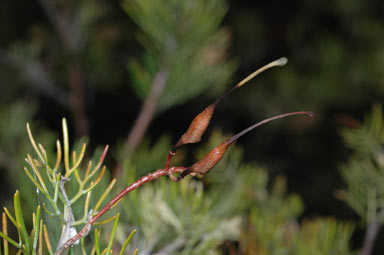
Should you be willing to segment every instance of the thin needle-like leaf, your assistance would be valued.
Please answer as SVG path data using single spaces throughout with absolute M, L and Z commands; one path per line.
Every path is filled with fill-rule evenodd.
M 40 151 L 33 137 L 32 132 L 31 132 L 29 123 L 27 123 L 27 132 L 31 143 L 35 151 L 42 162 L 44 162 L 44 159 L 41 152 Z
M 23 237 L 23 242 L 25 245 L 26 250 L 29 252 L 30 248 L 29 238 L 22 213 L 23 212 L 21 207 L 20 196 L 19 191 L 17 190 L 14 196 L 14 206 L 17 226 L 20 227 L 20 230 Z
M 72 160 L 73 164 L 76 164 L 77 160 L 77 154 L 75 150 L 73 150 L 72 153 Z
M 87 194 L 86 199 L 84 205 L 84 218 L 86 218 L 88 214 L 89 204 L 90 204 L 90 200 L 92 193 L 92 191 L 89 191 Z
M 35 252 L 37 247 L 39 234 L 40 232 L 40 217 L 41 209 L 40 204 L 37 208 L 36 212 L 36 216 L 33 218 L 35 218 L 34 223 L 34 227 L 33 225 L 34 232 L 33 247 L 33 251 Z
M 61 161 L 61 154 L 62 154 L 60 141 L 58 139 L 56 142 L 57 152 L 57 156 L 55 166 L 53 170 L 54 172 L 58 172 L 57 171 L 60 165 Z
M 42 187 L 33 177 L 26 167 L 24 167 L 24 169 L 27 175 L 30 179 L 41 192 L 45 195 L 52 205 L 54 207 L 55 211 L 59 213 L 60 212 L 56 204 L 48 193 Z
M 16 227 L 17 225 L 16 220 L 9 211 L 6 207 L 2 208 L 4 209 L 4 211 L 8 217 L 14 225 Z
M 48 231 L 46 226 L 44 223 L 44 238 L 48 251 L 51 255 L 53 255 L 53 251 L 51 243 L 49 237 Z
M 92 165 L 92 160 L 90 160 L 87 167 L 85 174 L 85 178 L 86 177 L 89 175 Z
M 43 208 L 46 213 L 50 216 L 55 216 L 55 213 L 54 213 L 50 211 L 46 208 L 46 204 L 44 202 L 43 204 Z
M 42 187 L 47 194 L 48 192 L 45 182 L 44 181 L 44 180 L 41 175 L 39 170 L 38 170 L 33 162 L 33 161 L 30 155 L 28 154 L 27 153 L 28 160 L 29 161 L 27 161 L 32 168 L 38 179 Z
M 58 174 L 57 174 L 55 182 L 55 187 L 53 200 L 56 204 L 58 198 L 59 190 L 59 185 L 61 177 L 61 173 L 60 173 Z
M 93 191 L 89 191 L 87 194 L 86 199 L 84 205 L 84 214 L 82 218 L 82 219 L 76 221 L 72 223 L 72 226 L 76 226 L 82 224 L 87 220 L 89 205 L 92 192 Z
M 44 147 L 40 144 L 38 144 L 39 147 L 41 152 L 42 152 L 44 159 L 44 164 L 46 169 L 46 173 L 49 180 L 52 183 L 54 179 L 54 175 L 55 176 L 53 171 L 49 165 L 48 156 Z M 34 164 L 38 166 L 36 163 Z
M 131 239 L 134 235 L 136 233 L 136 229 L 134 229 L 130 234 L 126 240 L 125 241 L 120 251 L 119 255 L 124 255 L 124 252 L 129 243 Z
M 63 175 L 67 178 L 69 178 L 70 167 L 69 164 L 69 145 L 68 130 L 67 123 L 65 118 L 63 118 L 62 121 L 63 136 L 64 152 L 64 159 L 65 175 Z
M 93 189 L 101 180 L 105 172 L 106 168 L 107 167 L 103 167 L 102 170 L 96 180 L 91 182 L 88 188 L 86 189 L 84 193 L 85 193 Z
M 90 174 L 86 175 L 86 178 L 84 179 L 84 183 L 86 183 L 100 168 L 104 160 L 108 150 L 109 146 L 107 145 L 106 145 L 97 165 L 95 167 Z
M 99 241 L 100 231 L 99 229 L 95 229 L 95 243 L 96 253 L 97 255 L 101 255 L 100 250 L 100 243 Z
M 110 222 L 114 220 L 116 216 L 115 214 L 114 216 L 112 216 L 102 221 L 95 222 L 94 225 L 96 226 L 100 226 Z
M 81 247 L 82 255 L 87 255 L 87 253 L 85 247 L 85 240 L 83 237 L 80 241 L 81 243 Z
M 43 255 L 43 240 L 42 242 L 43 238 L 43 221 L 41 218 L 40 222 L 39 227 L 40 225 L 39 234 L 39 245 L 38 243 L 39 248 L 38 253 L 39 255 Z
M 94 211 L 98 211 L 98 210 L 102 203 L 113 187 L 116 182 L 116 178 L 114 178 L 103 193 L 102 195 L 97 202 L 94 208 Z
M 80 175 L 78 169 L 75 169 L 74 171 L 76 180 L 78 184 L 80 187 L 81 190 L 83 186 L 83 183 L 80 177 Z
M 2 216 L 2 231 L 6 237 L 7 235 L 8 237 L 8 235 L 7 218 L 6 220 L 7 216 L 6 215 L 3 211 Z M 6 255 L 10 254 L 9 253 L 8 241 L 5 239 L 3 239 L 3 244 L 4 254 Z
M 107 167 L 103 167 L 102 171 L 101 172 L 95 181 L 91 182 L 88 188 L 84 189 L 86 190 L 79 189 L 79 192 L 70 200 L 70 204 L 72 204 L 76 202 L 83 194 L 87 193 L 93 189 L 101 180 L 105 172 L 106 168 Z
M 19 249 L 23 248 L 21 246 L 21 244 L 19 244 L 15 241 L 6 235 L 1 231 L 0 232 L 0 237 L 1 237 L 12 245 L 17 248 Z
M 43 159 L 44 159 L 42 163 L 46 165 L 48 164 L 47 158 L 47 154 L 46 151 L 42 145 L 42 144 L 39 143 L 38 146 L 41 153 L 43 157 Z
M 74 161 L 73 159 L 74 164 L 72 168 L 71 167 L 71 171 L 73 171 L 78 168 L 78 167 L 82 161 L 85 154 L 86 147 L 86 143 L 85 142 L 82 146 L 79 156 L 78 160 L 77 158 L 76 160 L 76 154 L 74 154 Z M 75 150 L 74 153 L 76 153 Z
M 113 226 L 110 237 L 107 248 L 107 253 L 109 253 L 111 251 L 115 236 L 118 224 L 120 215 L 121 214 L 117 213 Z

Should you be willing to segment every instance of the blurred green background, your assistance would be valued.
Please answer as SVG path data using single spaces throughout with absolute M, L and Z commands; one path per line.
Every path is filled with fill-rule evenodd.
M 20 181 L 17 173 L 22 171 L 23 155 L 31 150 L 26 139 L 25 122 L 33 122 L 44 140 L 51 141 L 50 135 L 59 134 L 61 117 L 67 117 L 73 138 L 87 137 L 92 147 L 109 143 L 113 149 L 108 159 L 111 171 L 126 158 L 139 158 L 137 148 L 144 145 L 149 146 L 166 134 L 173 144 L 186 129 L 193 117 L 227 89 L 261 66 L 283 56 L 289 59 L 287 66 L 268 70 L 228 97 L 218 108 L 208 129 L 208 134 L 218 128 L 226 134 L 233 134 L 264 118 L 289 111 L 310 110 L 316 115 L 312 120 L 300 117 L 277 121 L 260 128 L 238 141 L 244 152 L 243 162 L 256 163 L 267 168 L 271 180 L 280 175 L 287 176 L 287 193 L 299 193 L 305 205 L 303 217 L 330 216 L 345 220 L 358 220 L 357 215 L 345 204 L 334 196 L 335 191 L 344 187 L 338 168 L 352 153 L 344 144 L 340 132 L 343 127 L 356 128 L 374 103 L 382 102 L 384 94 L 384 3 L 380 1 L 318 1 L 209 1 L 205 5 L 200 1 L 185 1 L 180 5 L 177 0 L 161 1 L 96 1 L 2 0 L 0 11 L 0 156 L 1 200 L 5 203 Z M 357 228 L 351 247 L 359 248 L 363 237 L 363 228 Z M 384 251 L 383 242 L 376 241 L 376 255 Z M 161 167 L 166 158 L 165 154 L 156 156 Z M 189 165 L 193 160 L 190 155 L 183 164 Z M 191 146 L 192 150 L 199 148 L 199 144 Z

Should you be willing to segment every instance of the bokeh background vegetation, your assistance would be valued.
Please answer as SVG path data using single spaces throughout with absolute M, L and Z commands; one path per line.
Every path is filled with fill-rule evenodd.
M 321 254 L 337 254 L 331 252 L 336 246 L 341 255 L 361 249 L 368 222 L 382 222 L 383 194 L 383 123 L 380 105 L 384 95 L 384 4 L 380 1 L 303 1 L 146 0 L 102 1 L 2 0 L 0 11 L 0 153 L 1 201 L 6 205 L 17 187 L 20 191 L 27 211 L 35 210 L 36 196 L 23 171 L 25 154 L 31 151 L 24 124 L 30 121 L 40 142 L 52 148 L 61 128 L 61 117 L 67 117 L 73 139 L 86 139 L 95 150 L 100 145 L 108 144 L 112 147 L 106 162 L 112 176 L 122 177 L 117 185 L 121 188 L 143 174 L 162 167 L 169 149 L 186 129 L 192 118 L 224 91 L 262 65 L 283 56 L 289 59 L 288 66 L 267 71 L 229 97 L 217 110 L 202 143 L 180 150 L 174 164 L 189 165 L 224 138 L 264 118 L 287 111 L 310 110 L 316 115 L 314 119 L 293 118 L 279 121 L 260 128 L 237 142 L 237 147 L 229 151 L 227 156 L 202 182 L 189 180 L 179 187 L 164 180 L 154 183 L 127 197 L 120 208 L 122 223 L 139 230 L 134 243 L 143 254 L 180 252 L 184 254 L 214 254 L 219 246 L 221 254 L 307 254 L 306 250 L 323 249 Z M 373 254 L 384 253 L 383 233 L 378 233 Z M 376 207 L 362 203 L 368 199 L 364 194 L 374 192 Z M 325 231 L 331 240 L 334 235 L 338 242 L 321 241 L 320 231 Z M 376 110 L 363 121 L 374 105 Z M 213 233 L 202 240 L 203 233 Z M 129 234 L 129 230 L 120 232 L 122 236 Z M 194 201 L 192 209 L 188 210 L 190 201 Z M 348 172 L 357 173 L 349 179 Z M 223 199 L 228 190 L 234 191 Z

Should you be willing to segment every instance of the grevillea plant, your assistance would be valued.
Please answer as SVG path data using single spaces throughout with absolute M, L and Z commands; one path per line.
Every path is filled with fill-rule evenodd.
M 96 214 L 90 217 L 88 221 L 80 231 L 57 249 L 57 254 L 61 254 L 89 233 L 93 224 L 102 216 L 120 201 L 126 195 L 130 192 L 140 187 L 144 184 L 163 176 L 169 176 L 171 180 L 177 182 L 188 175 L 203 175 L 207 173 L 219 162 L 230 145 L 240 137 L 257 127 L 276 119 L 294 115 L 304 115 L 312 117 L 313 113 L 304 111 L 294 112 L 278 115 L 261 121 L 253 125 L 239 133 L 225 140 L 209 152 L 200 160 L 190 167 L 178 166 L 170 166 L 170 162 L 176 150 L 176 148 L 184 144 L 193 143 L 200 141 L 210 121 L 214 111 L 217 106 L 225 97 L 260 73 L 269 68 L 275 66 L 281 66 L 286 64 L 287 58 L 281 58 L 257 70 L 243 80 L 200 113 L 194 119 L 186 132 L 179 141 L 169 153 L 165 167 L 150 173 L 144 176 L 125 188 L 113 198 Z
M 57 153 L 55 162 L 52 166 L 46 149 L 35 141 L 30 128 L 27 123 L 28 135 L 37 157 L 28 154 L 25 160 L 28 165 L 23 169 L 36 188 L 39 204 L 32 216 L 32 229 L 28 231 L 24 220 L 19 191 L 14 194 L 14 210 L 13 215 L 10 209 L 5 208 L 2 217 L 2 228 L 0 235 L 3 239 L 3 254 L 13 254 L 16 248 L 16 254 L 57 254 L 62 246 L 76 233 L 76 226 L 86 223 L 93 217 L 109 194 L 116 181 L 115 179 L 103 187 L 104 191 L 99 197 L 93 197 L 92 193 L 100 186 L 104 185 L 103 180 L 107 169 L 103 164 L 109 146 L 105 147 L 97 163 L 90 161 L 84 166 L 83 162 L 86 146 L 85 142 L 79 151 L 74 150 L 70 155 L 68 131 L 66 120 L 64 118 L 62 122 L 63 134 L 63 144 L 58 139 L 56 143 Z M 92 246 L 87 245 L 84 239 L 78 241 L 74 244 L 80 244 L 80 251 L 76 254 L 111 254 L 120 215 L 118 213 L 107 219 L 95 222 L 94 241 Z M 103 249 L 100 239 L 101 226 L 106 223 L 113 221 L 113 225 L 109 239 Z M 18 237 L 17 241 L 9 236 L 8 220 L 16 227 Z M 120 251 L 122 255 L 135 231 L 133 231 L 126 240 Z M 82 207 L 82 215 L 75 215 L 73 207 Z M 51 239 L 57 234 L 61 235 L 56 243 L 52 243 Z
M 106 167 L 102 165 L 108 150 L 108 146 L 105 147 L 96 165 L 91 161 L 83 167 L 82 162 L 84 158 L 86 147 L 85 142 L 79 150 L 74 150 L 70 155 L 68 132 L 66 120 L 62 120 L 63 136 L 63 150 L 60 141 L 56 143 L 57 153 L 55 163 L 51 166 L 46 149 L 41 144 L 37 144 L 27 123 L 27 129 L 29 137 L 36 154 L 36 158 L 30 155 L 26 157 L 27 165 L 24 169 L 31 182 L 35 185 L 37 195 L 39 199 L 39 205 L 33 215 L 33 227 L 30 234 L 25 226 L 18 192 L 16 192 L 14 202 L 15 206 L 14 217 L 7 208 L 3 214 L 3 230 L 1 234 L 4 240 L 4 251 L 8 255 L 8 243 L 12 244 L 20 253 L 29 254 L 43 254 L 46 250 L 51 254 L 64 254 L 72 252 L 80 247 L 82 254 L 111 254 L 119 219 L 119 213 L 106 219 L 100 220 L 102 216 L 118 203 L 126 195 L 146 183 L 163 176 L 169 176 L 172 181 L 179 182 L 187 175 L 196 176 L 202 176 L 208 173 L 221 159 L 231 144 L 244 135 L 259 126 L 274 120 L 295 115 L 303 115 L 312 117 L 312 113 L 304 111 L 286 113 L 265 119 L 226 139 L 189 167 L 181 166 L 170 166 L 171 160 L 175 154 L 178 147 L 186 144 L 199 142 L 209 124 L 215 109 L 223 99 L 263 71 L 274 66 L 281 66 L 286 64 L 287 58 L 281 58 L 257 70 L 236 85 L 195 117 L 189 127 L 176 144 L 170 151 L 164 168 L 159 169 L 140 178 L 125 188 L 102 207 L 116 182 L 116 178 L 103 187 L 102 181 L 106 171 Z M 49 217 L 42 217 L 42 208 L 46 215 L 57 221 L 55 225 L 60 227 L 61 234 L 58 241 L 52 244 L 46 223 Z M 106 244 L 106 248 L 101 249 L 100 232 L 100 226 L 110 221 L 114 221 L 111 233 Z M 8 237 L 7 218 L 15 225 L 20 239 L 16 241 Z M 87 246 L 84 238 L 88 235 L 94 226 L 94 241 L 91 247 Z M 128 236 L 119 253 L 123 254 L 134 232 Z M 104 191 L 97 199 L 92 196 L 92 192 L 97 188 Z M 82 206 L 82 215 L 75 215 L 74 208 Z M 78 233 L 75 227 L 80 225 L 84 225 Z M 134 253 L 138 252 L 137 248 Z

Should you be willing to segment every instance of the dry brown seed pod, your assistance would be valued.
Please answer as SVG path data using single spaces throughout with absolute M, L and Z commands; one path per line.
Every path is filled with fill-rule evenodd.
M 179 176 L 179 180 L 183 178 L 189 174 L 193 175 L 200 174 L 205 174 L 210 170 L 219 162 L 230 145 L 239 138 L 250 131 L 259 126 L 267 123 L 274 120 L 287 117 L 293 115 L 305 115 L 309 117 L 313 117 L 313 112 L 306 112 L 302 111 L 300 112 L 292 112 L 279 115 L 263 120 L 251 126 L 237 134 L 229 138 L 224 141 L 219 145 L 210 151 L 200 160 L 188 168 L 183 172 Z
M 185 144 L 192 143 L 196 143 L 200 141 L 202 136 L 206 130 L 217 105 L 217 104 L 213 103 L 207 107 L 200 113 L 195 117 L 188 128 L 188 130 L 184 133 L 176 144 L 175 147 L 176 148 Z
M 209 124 L 213 114 L 216 108 L 221 101 L 227 96 L 237 89 L 245 84 L 259 74 L 268 69 L 272 67 L 279 66 L 284 66 L 287 62 L 287 58 L 283 57 L 268 64 L 260 68 L 248 76 L 233 87 L 225 93 L 218 99 L 213 103 L 207 107 L 199 114 L 194 118 L 187 130 L 182 136 L 179 140 L 174 147 L 173 152 L 174 154 L 175 149 L 185 144 L 192 143 L 196 143 L 200 141 L 202 136 L 205 132 Z

